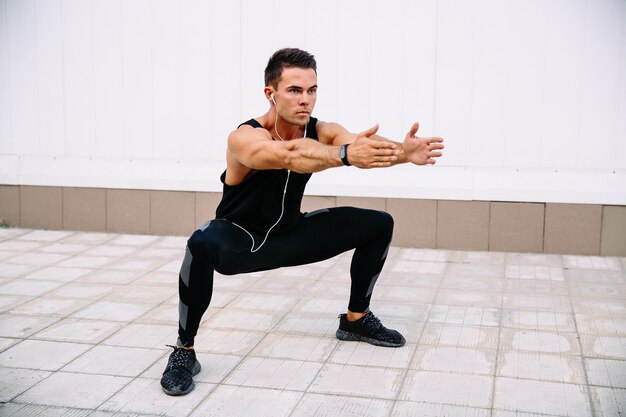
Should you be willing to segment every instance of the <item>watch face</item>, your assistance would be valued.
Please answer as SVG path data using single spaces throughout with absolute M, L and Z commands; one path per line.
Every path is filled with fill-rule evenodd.
M 340 149 L 340 158 L 343 159 L 346 157 L 346 148 L 343 144 Z

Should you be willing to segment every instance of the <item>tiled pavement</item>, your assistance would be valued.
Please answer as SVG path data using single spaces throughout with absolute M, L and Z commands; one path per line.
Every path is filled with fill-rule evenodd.
M 474 252 L 393 248 L 375 291 L 372 309 L 389 326 L 403 331 L 409 343 L 403 348 L 391 349 L 335 340 L 338 313 L 345 309 L 348 290 L 350 253 L 308 266 L 237 276 L 217 276 L 213 302 L 205 318 L 196 344 L 203 367 L 194 392 L 181 398 L 163 395 L 158 381 L 177 331 L 177 274 L 185 242 L 185 238 L 0 228 L 0 416 L 236 416 L 255 417 L 356 416 L 360 417 L 475 416 L 626 416 L 626 258 Z

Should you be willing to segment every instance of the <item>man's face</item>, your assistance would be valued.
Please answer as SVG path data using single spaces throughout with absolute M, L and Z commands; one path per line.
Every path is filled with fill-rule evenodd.
M 280 117 L 289 123 L 301 126 L 306 125 L 309 121 L 316 102 L 317 86 L 317 76 L 315 70 L 291 67 L 293 68 L 285 68 L 282 73 L 274 97 L 277 104 L 277 110 Z

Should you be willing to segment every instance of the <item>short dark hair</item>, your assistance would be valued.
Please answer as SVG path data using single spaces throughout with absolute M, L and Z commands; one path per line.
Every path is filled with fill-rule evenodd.
M 313 55 L 297 48 L 285 48 L 277 51 L 271 56 L 265 70 L 265 85 L 277 88 L 283 69 L 292 67 L 317 70 L 316 62 Z

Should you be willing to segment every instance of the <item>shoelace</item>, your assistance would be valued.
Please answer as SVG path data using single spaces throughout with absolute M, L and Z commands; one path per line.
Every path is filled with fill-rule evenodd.
M 375 330 L 379 330 L 382 326 L 383 327 L 381 322 L 380 319 L 379 319 L 371 313 L 366 316 L 366 320 L 371 323 L 370 326 L 371 327 Z
M 171 362 L 172 366 L 180 366 L 187 370 L 187 363 L 189 359 L 190 354 L 188 350 L 170 345 L 166 346 L 173 347 L 174 351 L 171 357 Z

